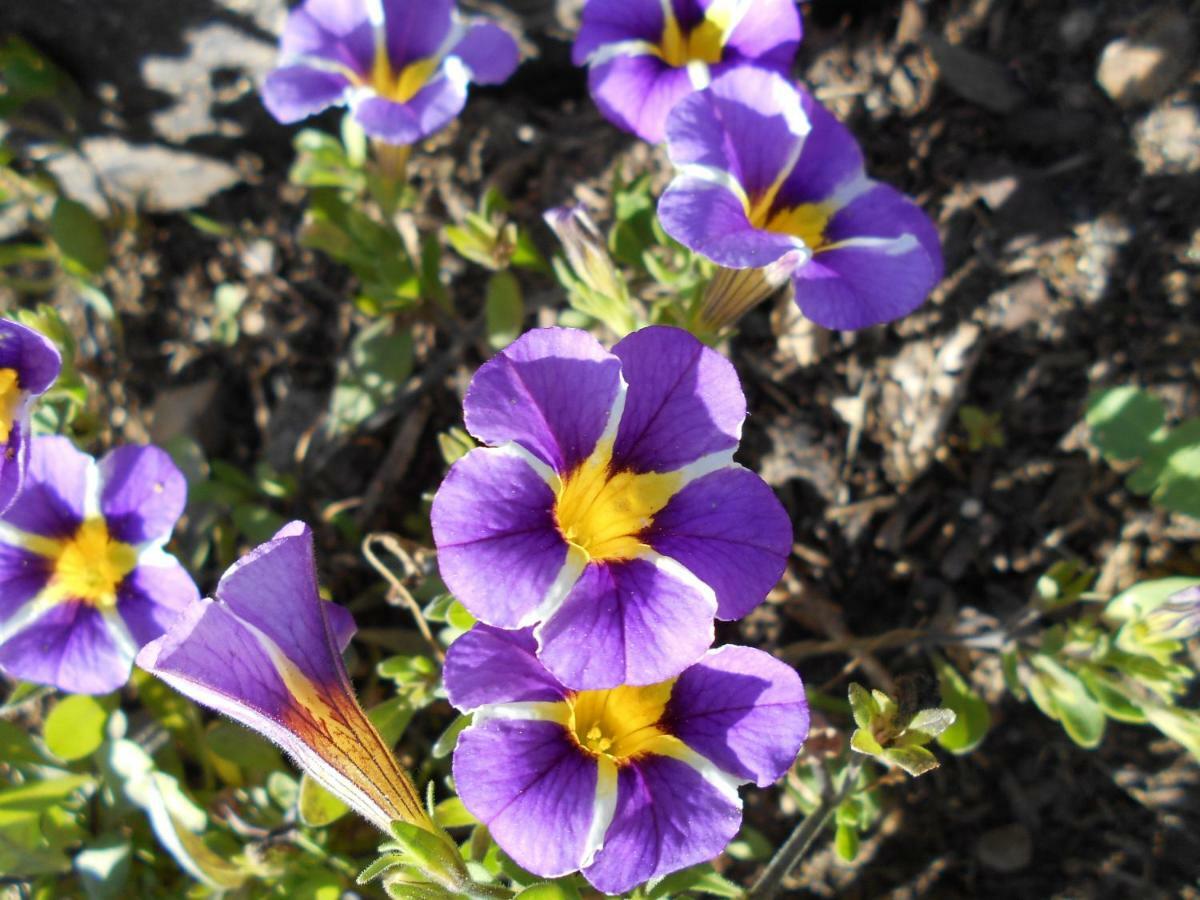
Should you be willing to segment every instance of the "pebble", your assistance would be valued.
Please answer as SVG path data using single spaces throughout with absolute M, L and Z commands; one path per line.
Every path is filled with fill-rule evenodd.
M 998 872 L 1017 872 L 1027 867 L 1032 859 L 1032 838 L 1027 828 L 1023 825 L 1015 823 L 988 831 L 981 836 L 976 846 L 976 854 L 983 866 Z
M 1104 49 L 1097 69 L 1096 80 L 1109 97 L 1120 106 L 1127 107 L 1151 103 L 1163 96 L 1188 69 L 1192 40 L 1189 19 L 1177 10 L 1165 9 L 1144 20 L 1136 33 L 1113 40 Z
M 1184 175 L 1200 171 L 1200 112 L 1195 105 L 1164 103 L 1150 112 L 1137 123 L 1133 132 L 1136 154 L 1147 175 Z

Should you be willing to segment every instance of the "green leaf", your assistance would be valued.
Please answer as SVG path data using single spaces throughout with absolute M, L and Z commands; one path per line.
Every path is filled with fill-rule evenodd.
M 899 767 L 912 776 L 919 776 L 937 767 L 938 762 L 935 756 L 928 750 L 923 747 L 915 746 L 891 747 L 884 750 L 881 758 Z
M 0 119 L 9 118 L 29 102 L 52 99 L 68 85 L 68 80 L 62 72 L 25 40 L 12 35 L 0 47 Z
M 23 785 L 0 790 L 0 812 L 43 812 L 65 801 L 76 792 L 94 786 L 96 780 L 86 775 L 69 775 L 58 778 L 34 781 Z
M 1137 724 L 1147 722 L 1145 713 L 1141 707 L 1130 695 L 1127 687 L 1121 679 L 1096 666 L 1087 666 L 1079 668 L 1078 675 L 1091 695 L 1096 699 L 1108 717 L 1119 721 Z
M 329 792 L 305 773 L 301 778 L 298 805 L 298 811 L 302 820 L 311 827 L 324 827 L 338 820 L 349 812 L 349 807 L 341 800 Z
M 1071 739 L 1081 746 L 1091 748 L 1098 746 L 1103 736 L 1106 720 L 1103 709 L 1089 693 L 1080 678 L 1045 654 L 1036 654 L 1031 661 L 1037 673 L 1029 684 L 1031 694 L 1043 712 L 1060 722 Z
M 1099 391 L 1089 399 L 1085 420 L 1092 431 L 1093 441 L 1107 459 L 1114 460 L 1131 460 L 1145 456 L 1149 449 L 1151 436 L 1163 423 L 1166 409 L 1160 399 L 1130 385 Z
M 458 716 L 437 740 L 431 750 L 431 755 L 436 759 L 442 759 L 452 753 L 457 743 L 458 737 L 471 723 L 473 717 L 469 714 Z
M 1130 475 L 1126 483 L 1129 489 L 1140 494 L 1154 494 L 1154 500 L 1160 500 L 1158 494 L 1170 479 L 1175 478 L 1187 481 L 1196 476 L 1196 462 L 1194 450 L 1200 443 L 1200 419 L 1188 419 L 1169 431 L 1161 430 L 1153 436 L 1141 466 Z
M 395 330 L 398 326 L 389 319 L 383 319 L 360 332 L 355 338 L 339 367 L 338 381 L 331 399 L 331 426 L 337 433 L 346 433 L 357 427 L 398 396 L 412 370 L 413 352 L 411 333 L 406 330 Z
M 563 880 L 559 882 L 545 882 L 528 887 L 520 891 L 515 897 L 525 900 L 579 900 L 581 894 L 570 881 Z
M 878 756 L 883 752 L 883 748 L 869 730 L 865 728 L 860 728 L 855 730 L 851 738 L 850 744 L 851 748 L 858 752 L 868 755 L 874 756 Z
M 438 803 L 435 808 L 434 813 L 435 820 L 442 828 L 448 828 L 472 826 L 478 824 L 478 819 L 469 812 L 459 797 L 452 797 Z
M 835 849 L 839 857 L 846 862 L 851 862 L 857 857 L 859 846 L 859 834 L 857 828 L 851 825 L 840 824 L 836 827 L 835 840 Z
M 44 736 L 47 746 L 54 755 L 66 761 L 73 761 L 89 756 L 100 747 L 104 739 L 104 726 L 109 714 L 96 698 L 88 695 L 73 695 L 65 698 L 54 707 L 45 723 Z
M 56 202 L 50 218 L 51 233 L 69 271 L 78 275 L 94 276 L 99 274 L 107 264 L 109 256 L 107 239 L 100 223 L 84 204 L 61 196 Z
M 956 716 L 952 709 L 944 708 L 929 708 L 920 710 L 913 716 L 896 742 L 896 746 L 916 746 L 925 744 L 941 734 L 955 722 Z
M 38 750 L 28 733 L 23 729 L 5 720 L 0 720 L 0 760 L 11 766 L 33 765 L 44 764 L 47 760 Z
M 743 889 L 717 873 L 710 863 L 704 863 L 664 877 L 653 885 L 645 894 L 647 900 L 663 900 L 700 894 L 728 898 L 744 897 Z
M 971 752 L 982 742 L 990 727 L 990 708 L 970 686 L 956 668 L 941 656 L 935 655 L 933 660 L 939 683 L 942 702 L 956 713 L 955 721 L 937 737 L 939 745 L 955 754 L 961 755 Z
M 1179 448 L 1168 456 L 1152 499 L 1166 509 L 1200 519 L 1200 443 Z
M 1200 711 L 1153 705 L 1145 707 L 1147 720 L 1165 735 L 1181 744 L 1195 759 L 1200 760 Z
M 525 312 L 520 283 L 512 273 L 507 271 L 500 271 L 492 274 L 487 283 L 485 307 L 486 327 L 489 343 L 493 348 L 502 349 L 519 336 Z
M 856 725 L 862 729 L 869 728 L 874 720 L 880 713 L 880 706 L 871 693 L 858 683 L 851 683 L 848 690 L 851 709 Z
M 229 721 L 220 720 L 208 731 L 205 741 L 207 748 L 211 753 L 232 764 L 255 780 L 268 773 L 283 768 L 283 759 L 274 746 L 250 730 Z
M 1140 582 L 1114 597 L 1107 605 L 1104 613 L 1107 618 L 1120 622 L 1124 622 L 1143 618 L 1151 611 L 1162 605 L 1174 594 L 1189 587 L 1200 584 L 1200 579 L 1192 577 L 1170 577 Z

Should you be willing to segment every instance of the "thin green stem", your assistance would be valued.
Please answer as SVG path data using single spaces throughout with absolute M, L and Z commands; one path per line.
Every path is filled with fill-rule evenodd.
M 771 900 L 779 895 L 784 880 L 804 856 L 817 836 L 825 827 L 836 810 L 853 792 L 865 757 L 855 752 L 847 765 L 839 789 L 835 792 L 827 792 L 818 807 L 806 816 L 776 853 L 760 877 L 744 895 L 745 900 Z

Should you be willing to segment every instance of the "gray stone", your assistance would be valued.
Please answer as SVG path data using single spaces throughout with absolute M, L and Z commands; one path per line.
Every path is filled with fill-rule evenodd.
M 1165 9 L 1143 19 L 1133 34 L 1113 40 L 1105 47 L 1098 65 L 1096 79 L 1104 91 L 1118 104 L 1126 107 L 1151 103 L 1163 96 L 1187 70 L 1191 62 L 1192 36 L 1188 17 L 1173 9 Z

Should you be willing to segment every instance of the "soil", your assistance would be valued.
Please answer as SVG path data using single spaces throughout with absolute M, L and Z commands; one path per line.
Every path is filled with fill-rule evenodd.
M 1129 382 L 1158 392 L 1175 420 L 1200 413 L 1200 128 L 1200 74 L 1186 42 L 1182 70 L 1153 100 L 1119 105 L 1096 80 L 1104 48 L 1173 12 L 1196 29 L 1200 2 L 956 0 L 932 3 L 818 0 L 808 5 L 799 76 L 862 140 L 871 173 L 913 195 L 939 221 L 947 277 L 924 308 L 896 325 L 855 334 L 824 333 L 799 320 L 786 300 L 752 312 L 728 347 L 751 402 L 741 460 L 768 478 L 793 516 L 797 544 L 788 575 L 759 611 L 721 633 L 794 661 L 808 684 L 838 695 L 853 678 L 886 686 L 897 674 L 930 672 L 929 658 L 915 645 L 856 655 L 821 645 L 898 629 L 1001 619 L 1024 602 L 1038 577 L 1058 559 L 1075 559 L 1098 570 L 1097 590 L 1112 593 L 1148 576 L 1200 572 L 1200 523 L 1165 513 L 1132 495 L 1090 446 L 1080 420 L 1089 391 Z M 299 479 L 297 496 L 274 510 L 316 525 L 325 582 L 370 628 L 403 629 L 356 550 L 326 523 L 331 504 L 355 508 L 361 530 L 390 530 L 428 547 L 427 503 L 444 471 L 436 435 L 460 423 L 461 391 L 490 351 L 475 328 L 486 273 L 447 252 L 443 262 L 460 325 L 412 316 L 419 363 L 402 399 L 388 415 L 346 438 L 322 439 L 320 427 L 340 354 L 367 319 L 352 309 L 352 277 L 296 242 L 304 195 L 286 182 L 293 131 L 269 120 L 240 72 L 224 63 L 206 71 L 214 100 L 196 122 L 163 135 L 161 114 L 180 99 L 146 83 L 147 58 L 185 59 L 202 68 L 221 54 L 196 53 L 195 29 L 215 22 L 262 44 L 278 21 L 278 2 L 172 3 L 64 4 L 64 16 L 45 17 L 43 3 L 7 0 L 0 21 L 58 59 L 83 86 L 79 118 L 87 132 L 187 150 L 232 165 L 240 182 L 208 199 L 199 211 L 230 229 L 227 237 L 208 236 L 179 213 L 145 213 L 121 233 L 106 282 L 123 334 L 64 297 L 87 374 L 111 420 L 111 441 L 192 435 L 210 456 L 249 471 L 262 459 Z M 1200 842 L 1200 771 L 1178 746 L 1143 728 L 1111 725 L 1099 750 L 1081 750 L 1033 707 L 1003 695 L 994 660 L 978 653 L 957 658 L 993 705 L 993 730 L 978 751 L 887 790 L 883 818 L 851 866 L 818 847 L 792 880 L 790 897 L 1195 897 Z M 574 197 L 606 223 L 611 172 L 668 171 L 662 155 L 608 125 L 589 102 L 585 77 L 568 59 L 573 2 L 470 3 L 522 29 L 526 63 L 504 87 L 476 90 L 461 121 L 430 141 L 413 162 L 420 228 L 431 228 L 475 205 L 485 185 L 497 185 L 546 251 L 555 245 L 539 214 Z M 747 821 L 777 844 L 795 817 L 774 792 L 750 792 Z M 232 347 L 215 339 L 213 289 L 228 282 L 249 288 Z M 957 413 L 966 404 L 999 415 L 1004 447 L 971 451 Z M 521 274 L 534 325 L 551 323 L 564 300 L 549 278 Z M 413 758 L 450 718 L 443 705 L 422 716 L 404 741 Z M 748 880 L 757 864 L 728 860 L 727 875 Z

